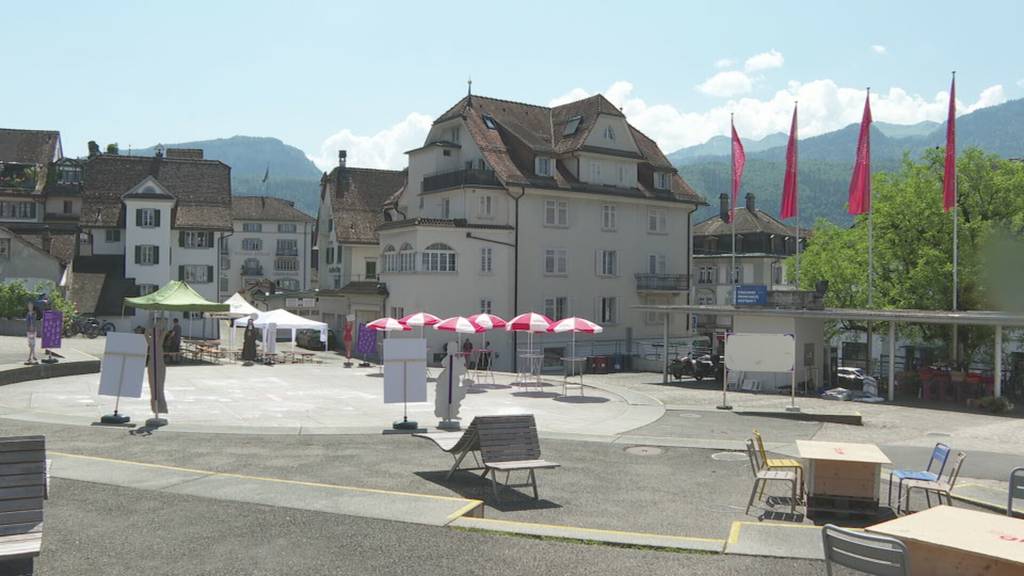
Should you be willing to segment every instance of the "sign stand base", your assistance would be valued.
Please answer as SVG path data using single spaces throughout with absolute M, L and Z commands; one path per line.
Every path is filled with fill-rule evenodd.
M 407 430 L 414 431 L 419 429 L 417 422 L 413 421 L 409 421 L 406 419 L 404 417 L 402 421 L 395 421 L 393 424 L 393 429 L 398 430 Z
M 156 428 L 164 426 L 168 424 L 167 419 L 158 417 L 154 417 L 146 420 L 146 427 Z
M 784 409 L 788 412 L 792 412 L 797 413 L 801 412 L 801 410 L 799 406 L 789 406 Z
M 716 406 L 716 409 L 723 410 L 731 410 L 734 408 L 730 405 L 728 405 L 722 404 L 724 405 L 720 405 Z
M 130 417 L 124 414 L 120 414 L 116 411 L 112 414 L 105 415 L 101 417 L 100 422 L 102 424 L 122 425 L 126 424 L 130 421 Z
M 455 431 L 461 430 L 461 426 L 459 421 L 446 419 L 440 421 L 437 426 L 440 430 Z

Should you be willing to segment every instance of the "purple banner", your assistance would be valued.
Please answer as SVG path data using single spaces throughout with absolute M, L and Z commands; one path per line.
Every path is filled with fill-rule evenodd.
M 43 317 L 41 335 L 41 347 L 45 349 L 57 349 L 61 347 L 61 343 L 63 316 L 62 312 L 50 310 L 43 313 Z
M 372 329 L 367 327 L 363 324 L 358 324 L 358 337 L 356 349 L 356 353 L 367 355 L 372 354 L 376 354 L 377 344 L 377 333 Z

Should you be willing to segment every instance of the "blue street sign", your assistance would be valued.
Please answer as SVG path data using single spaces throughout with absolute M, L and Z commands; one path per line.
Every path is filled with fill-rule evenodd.
M 738 305 L 767 305 L 767 286 L 763 285 L 738 285 L 735 292 L 736 298 L 735 303 Z

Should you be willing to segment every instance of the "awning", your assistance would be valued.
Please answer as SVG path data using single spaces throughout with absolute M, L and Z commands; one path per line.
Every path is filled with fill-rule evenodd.
M 206 300 L 185 282 L 173 280 L 156 291 L 144 296 L 124 298 L 124 305 L 139 309 L 148 310 L 171 311 L 213 312 L 227 312 L 231 307 L 227 304 L 223 304 Z

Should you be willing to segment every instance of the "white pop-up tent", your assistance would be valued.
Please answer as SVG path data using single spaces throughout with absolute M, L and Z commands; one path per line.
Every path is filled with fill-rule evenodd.
M 234 349 L 235 337 L 235 326 L 232 321 L 239 318 L 255 317 L 261 312 L 254 307 L 239 293 L 235 293 L 223 303 L 229 305 L 229 310 L 225 312 L 212 313 L 208 316 L 221 320 L 221 338 L 224 338 L 224 332 L 228 332 L 229 344 L 229 348 Z
M 325 350 L 327 350 L 328 325 L 323 322 L 316 321 L 293 314 L 283 309 L 279 309 L 266 312 L 259 312 L 254 321 L 254 327 L 264 328 L 272 324 L 278 329 L 291 329 L 291 344 L 294 348 L 296 331 L 302 329 L 320 330 L 320 341 L 324 343 Z M 239 327 L 245 327 L 248 323 L 249 317 L 235 319 L 234 326 Z

